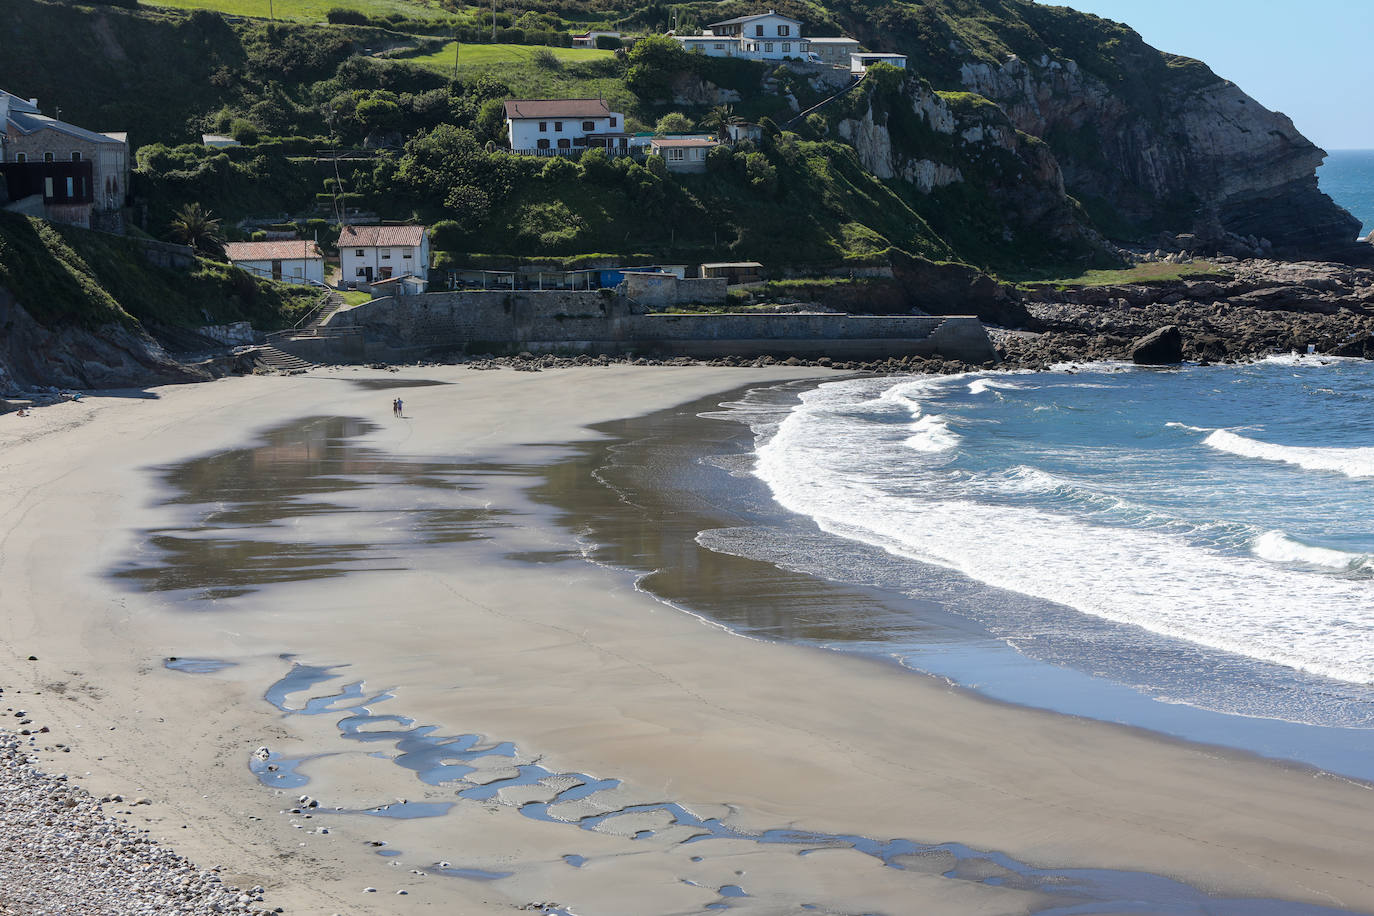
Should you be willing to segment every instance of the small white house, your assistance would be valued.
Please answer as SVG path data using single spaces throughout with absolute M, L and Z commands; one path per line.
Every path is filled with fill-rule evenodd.
M 407 276 L 427 278 L 430 252 L 428 230 L 420 225 L 372 226 L 343 226 L 338 243 L 341 268 L 341 282 L 370 284 L 374 281 Z
M 869 66 L 878 63 L 886 64 L 902 69 L 906 69 L 907 59 L 906 55 L 894 53 L 863 52 L 851 54 L 850 59 L 850 70 L 852 74 L 859 75 L 866 73 Z
M 702 136 L 667 136 L 653 138 L 650 142 L 651 152 L 663 157 L 669 170 L 676 172 L 704 172 L 706 167 L 706 157 L 710 150 L 720 144 L 713 138 Z
M 226 255 L 234 265 L 256 276 L 283 282 L 299 284 L 314 283 L 323 285 L 324 281 L 324 257 L 318 246 L 313 240 L 289 240 L 258 242 L 230 242 L 225 245 Z
M 611 110 L 603 99 L 522 100 L 512 99 L 505 102 L 505 112 L 511 151 L 531 155 L 558 155 L 559 151 L 572 151 L 608 144 L 589 140 L 600 135 L 616 135 L 617 139 L 624 137 L 624 116 Z
M 202 145 L 213 148 L 228 148 L 241 146 L 238 141 L 229 136 L 208 133 L 202 134 Z
M 588 32 L 573 37 L 572 42 L 573 47 L 595 49 L 597 45 L 597 39 L 603 37 L 622 41 L 622 32 L 610 30 L 589 30 Z

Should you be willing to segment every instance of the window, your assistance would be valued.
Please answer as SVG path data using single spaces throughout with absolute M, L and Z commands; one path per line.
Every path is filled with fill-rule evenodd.
M 391 253 L 390 249 L 384 249 L 381 255 L 381 259 L 386 260 L 391 259 Z
M 44 196 L 49 199 L 53 198 L 55 196 L 54 191 L 54 181 L 52 177 L 45 177 L 44 181 L 45 183 L 45 191 Z
M 617 125 L 617 118 L 613 116 L 608 119 L 608 126 L 611 128 L 615 128 Z
M 566 138 L 562 138 L 557 141 L 558 149 L 570 149 L 571 145 L 570 140 Z
M 684 159 L 684 150 L 680 148 L 670 148 L 666 150 L 666 159 L 674 161 L 680 161 Z
M 778 37 L 784 37 L 790 35 L 790 25 L 779 25 L 777 31 Z
M 595 125 L 594 121 L 583 121 L 582 124 L 582 130 L 589 132 L 595 130 Z
M 81 161 L 82 157 L 80 151 L 73 151 L 71 155 L 71 161 L 77 162 Z
M 547 132 L 547 121 L 540 121 L 538 126 L 539 132 Z
M 783 53 L 789 53 L 792 47 L 790 42 L 785 42 L 781 44 L 781 49 Z
M 365 270 L 361 267 L 356 268 L 355 277 L 365 277 Z
M 403 249 L 402 257 L 405 259 L 413 259 L 413 249 Z
M 66 198 L 74 198 L 75 196 L 74 177 L 68 177 L 65 179 L 66 189 Z
M 27 154 L 23 153 L 17 153 L 15 162 L 19 163 L 23 163 L 27 162 Z
M 562 132 L 563 128 L 563 122 L 559 121 L 554 121 L 554 128 L 555 132 Z
M 542 150 L 550 148 L 550 141 L 546 138 L 542 138 L 537 141 L 537 148 Z
M 54 154 L 51 152 L 46 152 L 44 155 L 44 162 L 54 162 Z
M 774 44 L 771 42 L 766 42 L 764 45 L 764 49 L 765 53 L 772 53 L 774 49 Z
M 724 43 L 714 43 L 714 50 L 724 50 L 725 46 Z
M 762 37 L 764 34 L 764 25 L 756 25 L 755 37 Z
M 364 249 L 355 249 L 355 257 L 364 257 Z

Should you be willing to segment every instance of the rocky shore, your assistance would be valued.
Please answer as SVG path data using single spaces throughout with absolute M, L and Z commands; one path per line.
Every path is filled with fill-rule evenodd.
M 263 902 L 263 888 L 241 889 L 224 884 L 215 871 L 201 869 L 119 817 L 123 808 L 143 803 L 118 796 L 98 798 L 71 782 L 67 775 L 43 772 L 35 755 L 40 749 L 61 754 L 62 744 L 46 745 L 50 729 L 33 723 L 24 707 L 8 706 L 4 712 L 16 723 L 17 731 L 0 730 L 0 913 L 18 916 L 55 916 L 60 913 L 87 916 L 269 916 L 283 911 Z M 0 689 L 0 701 L 13 699 Z

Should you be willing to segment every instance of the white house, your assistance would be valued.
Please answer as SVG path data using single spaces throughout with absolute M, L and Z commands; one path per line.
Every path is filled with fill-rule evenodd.
M 428 230 L 420 225 L 374 226 L 343 226 L 338 243 L 341 267 L 341 280 L 344 284 L 353 283 L 369 284 L 373 281 L 408 276 L 427 278 L 430 252 Z
M 310 240 L 283 240 L 262 242 L 230 242 L 225 245 L 226 255 L 235 266 L 257 276 L 289 283 L 324 283 L 324 258 L 317 244 Z
M 714 138 L 703 136 L 665 136 L 652 138 L 650 142 L 651 152 L 663 157 L 669 170 L 676 172 L 704 172 L 706 167 L 706 157 L 710 150 L 720 144 Z
M 807 59 L 809 40 L 801 36 L 801 21 L 770 11 L 765 13 L 733 18 L 708 25 L 707 32 L 697 36 L 674 36 L 688 50 L 699 50 L 708 56 L 739 57 L 755 60 L 782 60 L 790 58 Z
M 522 100 L 512 99 L 505 102 L 505 114 L 511 150 L 517 153 L 536 155 L 557 155 L 559 150 L 571 151 L 584 149 L 589 146 L 626 146 L 629 142 L 624 132 L 624 116 L 611 110 L 603 99 L 566 99 Z M 614 135 L 615 143 L 593 140 L 597 135 Z
M 861 75 L 867 72 L 867 68 L 872 64 L 881 63 L 896 67 L 900 69 L 906 69 L 907 59 L 906 55 L 893 53 L 863 52 L 852 54 L 850 58 L 850 70 L 852 74 Z
M 597 39 L 603 37 L 622 41 L 622 32 L 610 30 L 589 30 L 588 32 L 573 37 L 572 42 L 573 47 L 596 49 L 597 45 Z

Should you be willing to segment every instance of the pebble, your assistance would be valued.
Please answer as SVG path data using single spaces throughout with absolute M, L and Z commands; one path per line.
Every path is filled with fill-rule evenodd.
M 10 732 L 0 730 L 0 885 L 3 889 L 0 913 L 31 914 L 117 914 L 132 916 L 218 916 L 228 913 L 267 913 L 262 886 L 246 891 L 224 886 L 214 871 L 200 869 L 150 836 L 147 831 L 106 815 L 101 802 L 123 802 L 119 794 L 98 798 L 68 781 L 66 775 L 42 773 L 36 759 L 29 757 L 25 739 Z M 142 797 L 132 804 L 152 804 Z

